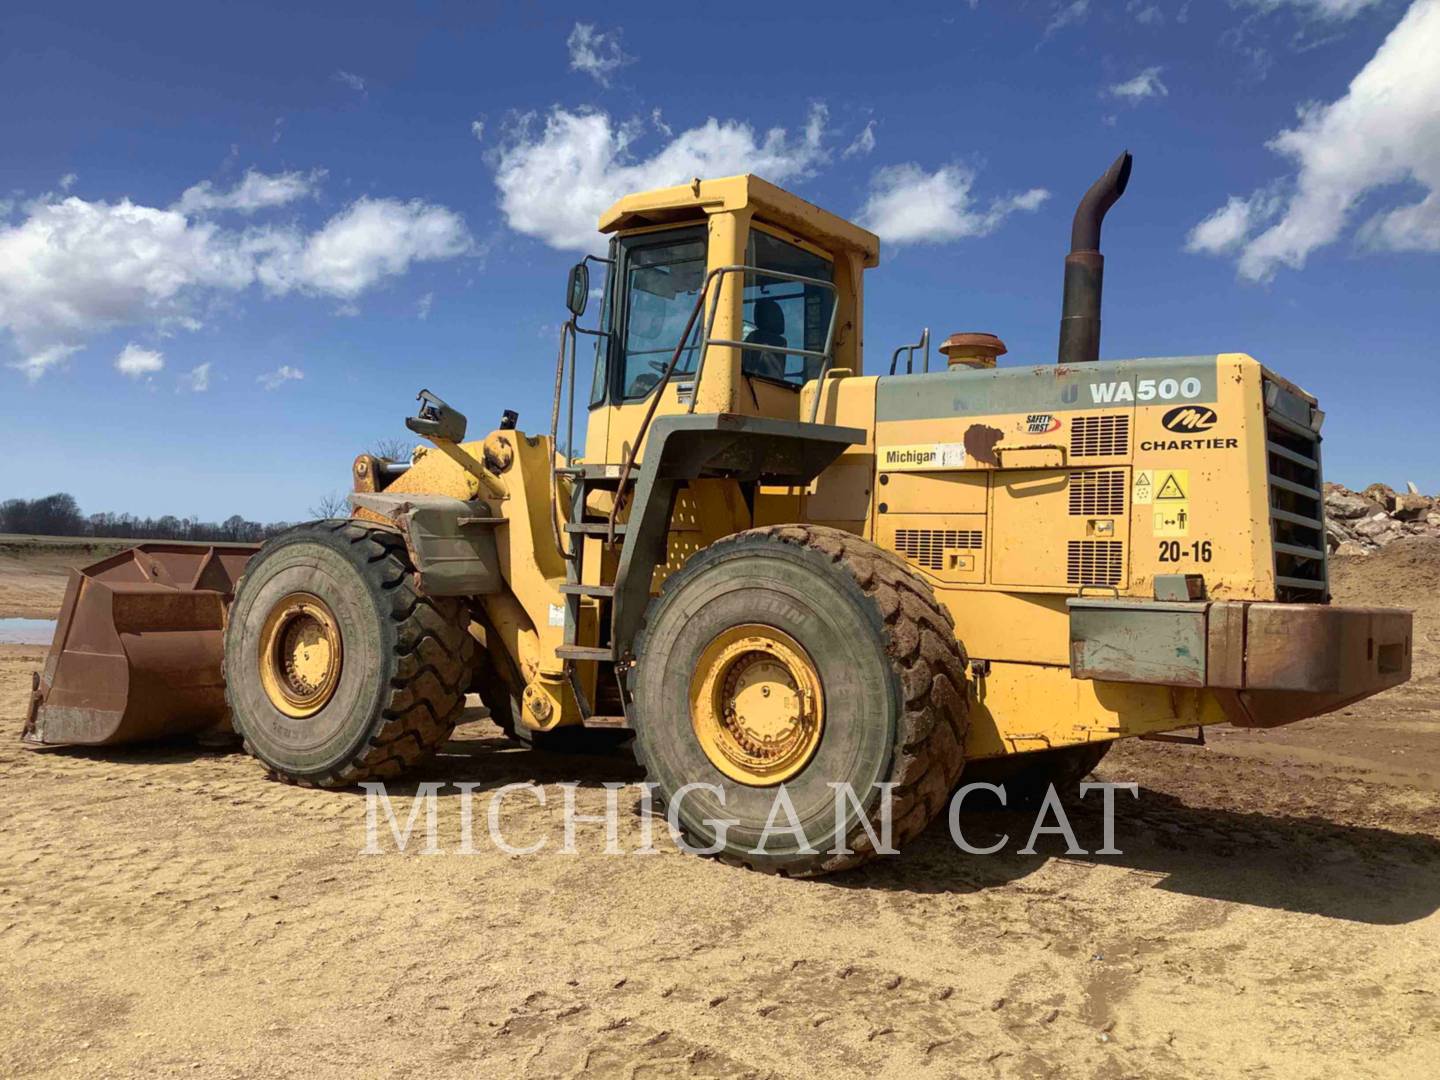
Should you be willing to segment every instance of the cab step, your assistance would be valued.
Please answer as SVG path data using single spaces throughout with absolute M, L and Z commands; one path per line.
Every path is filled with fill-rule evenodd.
M 607 598 L 613 598 L 615 594 L 615 585 L 597 585 L 573 583 L 565 583 L 560 586 L 561 594 L 586 597 Z
M 567 522 L 564 527 L 566 533 L 592 535 L 608 535 L 610 528 L 609 522 L 586 522 Z M 622 536 L 627 530 L 625 523 L 617 523 L 614 528 L 615 535 Z
M 596 647 L 566 644 L 556 648 L 556 657 L 564 660 L 583 661 L 602 661 L 609 662 L 614 660 L 613 648 L 607 647 Z

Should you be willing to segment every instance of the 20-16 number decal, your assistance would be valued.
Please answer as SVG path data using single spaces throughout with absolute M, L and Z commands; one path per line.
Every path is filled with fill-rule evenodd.
M 1182 561 L 1192 561 L 1200 563 L 1209 563 L 1212 559 L 1212 542 L 1208 540 L 1196 540 L 1184 546 L 1179 540 L 1161 540 L 1159 544 L 1159 561 L 1163 563 L 1177 563 Z

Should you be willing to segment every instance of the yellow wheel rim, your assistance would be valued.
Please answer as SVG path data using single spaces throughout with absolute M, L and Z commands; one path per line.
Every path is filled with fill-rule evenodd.
M 262 628 L 259 655 L 260 679 L 267 697 L 277 710 L 294 719 L 313 716 L 331 699 L 339 680 L 343 656 L 340 632 L 333 614 L 323 601 L 310 593 L 293 593 L 284 597 L 272 608 Z
M 793 638 L 778 629 L 760 624 L 745 624 L 722 632 L 704 649 L 690 683 L 691 720 L 698 742 L 712 764 L 727 777 L 750 786 L 776 785 L 797 774 L 809 763 L 820 743 L 824 720 L 824 704 L 819 674 L 805 650 Z

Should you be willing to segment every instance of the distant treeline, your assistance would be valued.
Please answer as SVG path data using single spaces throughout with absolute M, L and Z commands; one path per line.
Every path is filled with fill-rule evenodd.
M 259 542 L 291 527 L 289 522 L 266 523 L 249 521 L 237 514 L 219 523 L 167 515 L 157 518 L 141 518 L 125 513 L 84 514 L 73 496 L 67 493 L 59 493 L 32 500 L 12 499 L 0 503 L 0 533 L 62 536 L 236 542 Z

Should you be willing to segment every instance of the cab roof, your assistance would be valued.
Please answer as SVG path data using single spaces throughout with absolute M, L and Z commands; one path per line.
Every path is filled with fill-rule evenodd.
M 700 213 L 734 212 L 750 206 L 758 220 L 789 231 L 833 252 L 850 251 L 861 253 L 865 267 L 875 267 L 879 260 L 879 238 L 874 234 L 820 208 L 759 177 L 747 174 L 707 180 L 697 179 L 688 184 L 628 195 L 614 203 L 599 219 L 599 232 L 606 233 L 694 219 Z

